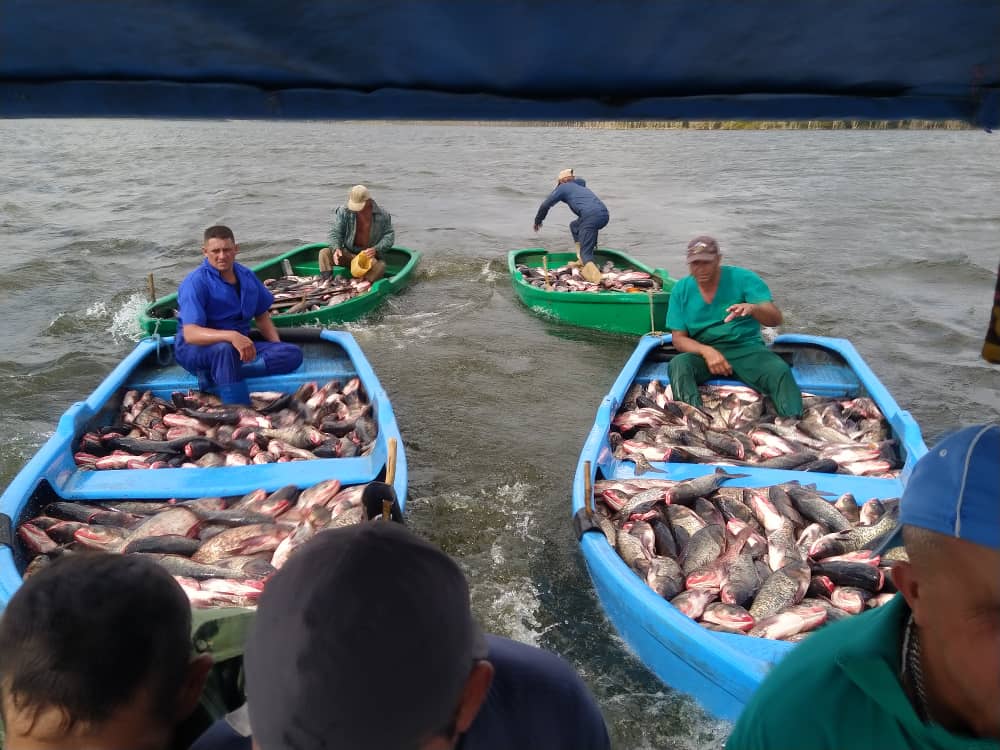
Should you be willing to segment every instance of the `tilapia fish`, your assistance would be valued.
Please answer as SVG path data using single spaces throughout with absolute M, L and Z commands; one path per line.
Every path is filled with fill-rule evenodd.
M 87 432 L 81 437 L 74 457 L 78 467 L 89 470 L 183 468 L 203 468 L 368 455 L 378 433 L 371 406 L 358 377 L 343 383 L 333 380 L 321 386 L 314 382 L 304 384 L 295 393 L 251 392 L 253 407 L 221 404 L 215 396 L 201 392 L 173 393 L 170 401 L 133 390 L 125 393 L 114 424 Z
M 885 564 L 873 550 L 898 526 L 898 499 L 868 500 L 864 514 L 850 494 L 835 499 L 794 482 L 762 487 L 736 488 L 721 483 L 731 475 L 721 472 L 691 480 L 641 479 L 598 480 L 594 485 L 597 517 L 605 537 L 626 563 L 652 590 L 708 629 L 765 638 L 796 641 L 822 625 L 885 603 L 894 591 Z
M 803 394 L 805 409 L 802 419 L 778 417 L 769 399 L 747 386 L 701 385 L 702 408 L 673 400 L 670 386 L 653 379 L 647 383 L 634 383 L 627 393 L 609 431 L 609 441 L 616 457 L 636 463 L 636 475 L 651 470 L 650 462 L 674 462 L 746 465 L 820 473 L 841 473 L 880 477 L 895 477 L 902 465 L 896 439 L 891 439 L 888 424 L 871 398 L 836 399 Z M 848 520 L 856 524 L 861 510 L 855 509 Z
M 343 486 L 334 478 L 302 490 L 290 485 L 271 492 L 259 489 L 242 497 L 213 497 L 160 501 L 51 502 L 37 516 L 18 524 L 18 536 L 27 564 L 24 573 L 25 579 L 59 556 L 89 549 L 122 554 L 142 554 L 159 563 L 178 580 L 194 607 L 236 606 L 253 608 L 268 578 L 290 558 L 301 544 L 327 529 L 358 523 L 382 514 L 382 502 L 369 509 L 361 504 L 366 485 Z
M 549 268 L 547 274 L 543 268 L 521 264 L 516 267 L 526 283 L 545 290 L 547 283 L 550 290 L 565 292 L 594 292 L 611 291 L 618 292 L 641 291 L 659 291 L 662 287 L 662 281 L 657 277 L 643 271 L 622 269 L 615 267 L 612 261 L 607 261 L 601 269 L 602 279 L 598 284 L 586 281 L 577 267 L 564 266 L 556 268 Z

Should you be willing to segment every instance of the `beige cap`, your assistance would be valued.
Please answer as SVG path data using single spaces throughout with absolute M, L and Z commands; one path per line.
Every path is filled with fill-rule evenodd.
M 371 199 L 368 189 L 363 185 L 356 185 L 350 190 L 347 206 L 348 209 L 355 212 L 360 211 L 364 208 L 367 201 Z
M 707 235 L 704 235 L 693 238 L 688 244 L 686 258 L 688 263 L 696 261 L 709 261 L 714 260 L 720 257 L 720 250 L 717 241 L 713 238 Z
M 557 181 L 560 181 L 566 178 L 570 178 L 574 177 L 574 172 L 572 168 L 567 168 L 560 171 L 558 176 Z

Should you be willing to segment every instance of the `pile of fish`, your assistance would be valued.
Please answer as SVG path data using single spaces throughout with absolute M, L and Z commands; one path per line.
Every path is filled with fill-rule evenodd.
M 602 480 L 595 482 L 595 521 L 626 564 L 654 591 L 707 629 L 796 642 L 823 624 L 884 604 L 895 591 L 885 565 L 906 557 L 903 547 L 890 548 L 882 557 L 872 552 L 898 524 L 898 499 L 871 499 L 861 505 L 848 493 L 830 502 L 826 495 L 796 482 L 752 488 L 722 486 L 725 480 L 746 475 L 728 474 L 721 468 L 712 474 L 685 481 L 654 479 Z
M 271 391 L 250 393 L 253 407 L 222 404 L 216 396 L 202 392 L 173 393 L 169 402 L 151 393 L 132 390 L 125 393 L 115 423 L 83 435 L 74 458 L 80 469 L 141 469 L 237 466 L 322 458 L 350 457 L 368 454 L 377 435 L 377 426 L 360 380 L 355 377 L 342 386 L 336 379 L 320 387 L 314 381 L 302 385 L 292 394 Z
M 289 275 L 271 279 L 267 279 L 263 282 L 274 295 L 275 300 L 270 309 L 271 314 L 291 314 L 311 312 L 329 306 L 339 304 L 369 291 L 372 285 L 368 280 L 337 276 L 323 281 L 320 276 L 299 276 Z
M 673 399 L 669 386 L 652 379 L 647 385 L 633 383 L 613 421 L 608 437 L 617 458 L 636 462 L 638 475 L 650 469 L 650 461 L 743 465 L 811 472 L 840 473 L 887 478 L 897 477 L 901 464 L 895 439 L 891 439 L 887 422 L 875 402 L 866 396 L 847 400 L 803 394 L 804 410 L 802 419 L 778 417 L 770 400 L 747 386 L 701 386 L 702 409 Z
M 519 264 L 516 269 L 521 272 L 525 282 L 539 288 L 553 291 L 572 292 L 589 292 L 612 291 L 618 292 L 641 291 L 658 291 L 663 287 L 660 279 L 644 271 L 619 269 L 615 267 L 612 261 L 608 261 L 601 269 L 602 277 L 600 283 L 595 284 L 584 279 L 578 267 L 565 266 L 548 270 L 547 276 L 543 268 Z
M 300 491 L 291 485 L 270 493 L 260 488 L 240 498 L 205 497 L 197 499 L 158 501 L 107 501 L 99 503 L 53 502 L 43 507 L 41 514 L 19 525 L 17 532 L 29 560 L 23 577 L 28 578 L 58 556 L 88 550 L 144 555 L 159 563 L 177 579 L 195 607 L 254 606 L 267 579 L 284 563 L 297 547 L 322 530 L 360 523 L 368 517 L 361 501 L 366 485 L 343 486 L 334 478 Z

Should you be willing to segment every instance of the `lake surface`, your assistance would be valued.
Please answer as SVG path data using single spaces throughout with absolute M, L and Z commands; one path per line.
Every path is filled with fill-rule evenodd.
M 5 346 L 0 358 L 0 487 L 6 485 L 48 435 L 65 407 L 88 394 L 134 345 L 148 272 L 165 295 L 200 261 L 201 232 L 212 223 L 229 224 L 241 245 L 240 260 L 249 266 L 303 243 L 325 240 L 333 210 L 360 181 L 393 216 L 398 244 L 425 251 L 413 285 L 370 320 L 350 326 L 391 397 L 401 428 L 411 472 L 409 515 L 412 526 L 456 557 L 470 576 L 476 612 L 486 629 L 556 651 L 576 665 L 600 701 L 617 748 L 720 748 L 728 729 L 655 679 L 627 650 L 602 614 L 572 532 L 569 513 L 572 472 L 597 407 L 634 345 L 631 339 L 570 328 L 533 316 L 514 297 L 506 270 L 506 252 L 523 246 L 568 250 L 570 211 L 560 203 L 535 236 L 531 220 L 559 170 L 572 165 L 606 203 L 612 216 L 600 242 L 683 277 L 685 242 L 698 233 L 717 237 L 727 262 L 757 270 L 786 314 L 783 330 L 849 338 L 931 442 L 953 426 L 1000 418 L 1000 369 L 979 359 L 996 277 L 1000 231 L 1000 136 L 968 131 L 662 131 L 362 123 L 98 120 L 0 120 L 0 276 Z

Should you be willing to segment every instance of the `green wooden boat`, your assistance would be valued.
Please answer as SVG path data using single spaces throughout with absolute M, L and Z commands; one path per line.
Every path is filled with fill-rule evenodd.
M 358 320 L 379 306 L 389 295 L 399 292 L 411 279 L 421 256 L 421 252 L 401 247 L 394 247 L 385 253 L 386 276 L 374 283 L 369 291 L 340 303 L 312 311 L 300 313 L 279 313 L 271 317 L 277 327 L 321 325 Z M 297 248 L 251 268 L 261 280 L 285 276 L 284 262 L 288 260 L 293 274 L 300 277 L 319 274 L 318 254 L 320 249 L 327 247 L 327 243 L 312 243 Z M 175 335 L 177 327 L 177 293 L 156 300 L 145 307 L 139 317 L 140 326 L 146 334 Z M 335 268 L 334 275 L 349 276 L 349 268 Z
M 651 294 L 644 291 L 634 292 L 607 291 L 593 292 L 574 292 L 547 290 L 528 284 L 517 269 L 518 265 L 540 268 L 545 260 L 549 269 L 559 268 L 578 258 L 574 252 L 550 253 L 542 248 L 512 250 L 508 256 L 508 264 L 514 290 L 526 306 L 544 316 L 572 325 L 639 336 L 654 330 L 664 330 L 671 289 L 676 282 L 665 269 L 653 269 L 621 252 L 607 249 L 598 249 L 595 254 L 598 267 L 611 260 L 617 269 L 643 271 L 657 277 L 662 283 L 662 289 Z

